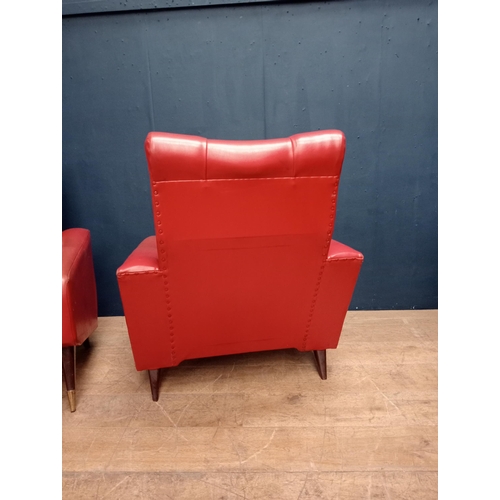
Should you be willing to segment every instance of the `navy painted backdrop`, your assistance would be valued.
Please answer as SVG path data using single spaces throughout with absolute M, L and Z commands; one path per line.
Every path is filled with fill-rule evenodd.
M 347 149 L 340 186 L 335 238 L 363 252 L 366 258 L 350 308 L 366 309 L 437 308 L 437 2 L 426 0 L 353 0 L 322 2 L 213 2 L 226 5 L 186 7 L 200 2 L 134 0 L 135 4 L 104 0 L 63 3 L 63 118 L 62 163 L 63 228 L 84 226 L 91 231 L 101 316 L 123 314 L 114 272 L 141 240 L 153 232 L 149 185 L 143 142 L 149 130 L 194 134 L 211 138 L 252 139 L 283 137 L 300 132 L 331 128 L 343 129 L 347 139 Z

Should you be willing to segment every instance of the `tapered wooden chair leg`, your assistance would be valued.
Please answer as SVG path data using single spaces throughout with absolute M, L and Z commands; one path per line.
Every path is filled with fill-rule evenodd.
M 153 401 L 158 401 L 159 397 L 160 374 L 160 369 L 156 369 L 154 370 L 148 370 L 150 382 L 152 397 Z
M 83 346 L 87 349 L 88 349 L 92 346 L 91 345 L 89 338 L 88 338 L 83 342 Z
M 313 351 L 316 362 L 318 372 L 322 380 L 326 380 L 327 378 L 327 373 L 326 354 L 326 350 L 315 350 Z
M 75 412 L 76 408 L 75 381 L 75 373 L 76 349 L 73 345 L 69 347 L 62 347 L 62 363 L 66 386 L 68 399 L 71 412 Z

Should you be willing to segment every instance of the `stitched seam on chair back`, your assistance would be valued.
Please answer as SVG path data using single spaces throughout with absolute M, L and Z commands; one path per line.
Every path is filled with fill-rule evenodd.
M 302 344 L 302 348 L 305 352 L 307 349 L 307 342 L 309 338 L 311 326 L 321 283 L 327 259 L 328 252 L 332 235 L 337 197 L 339 178 L 335 179 L 333 188 L 330 215 L 326 237 L 322 255 L 322 261 L 313 295 L 310 311 L 307 321 L 306 328 Z
M 158 258 L 160 262 L 160 270 L 162 277 L 165 300 L 166 304 L 169 330 L 169 338 L 171 349 L 171 355 L 173 365 L 176 359 L 174 325 L 173 320 L 170 293 L 167 247 L 163 235 L 164 231 L 162 227 L 161 216 L 161 208 L 158 190 L 155 181 L 152 181 L 152 188 L 154 204 L 153 209 L 157 228 L 156 229 L 157 246 L 159 250 Z

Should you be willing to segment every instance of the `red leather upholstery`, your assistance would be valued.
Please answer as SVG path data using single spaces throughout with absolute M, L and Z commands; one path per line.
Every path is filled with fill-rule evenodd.
M 76 362 L 76 347 L 84 343 L 88 348 L 89 344 L 88 336 L 96 329 L 98 320 L 96 287 L 92 255 L 90 231 L 80 228 L 74 228 L 62 231 L 62 363 L 68 397 L 69 407 L 72 412 L 76 410 L 75 380 Z
M 332 130 L 295 135 L 289 138 L 258 141 L 223 141 L 165 133 L 149 133 L 145 146 L 151 182 L 155 235 L 145 239 L 116 272 L 136 368 L 152 370 L 177 365 L 185 359 L 292 347 L 303 351 L 336 348 L 363 258 L 362 254 L 340 243 L 331 240 L 336 212 L 337 192 L 345 149 L 343 132 Z
M 75 228 L 62 231 L 62 347 L 81 345 L 97 327 L 97 297 L 91 246 L 90 232 L 86 229 Z

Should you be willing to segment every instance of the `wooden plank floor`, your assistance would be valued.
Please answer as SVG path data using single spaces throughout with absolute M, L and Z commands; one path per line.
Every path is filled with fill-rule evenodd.
M 99 327 L 91 337 L 92 349 L 77 349 L 77 411 L 70 413 L 63 384 L 62 409 L 63 437 L 62 490 L 64 499 L 267 499 L 271 500 L 340 499 L 437 499 L 437 311 L 349 311 L 338 349 L 327 352 L 328 379 L 322 382 L 316 371 L 312 354 L 288 350 L 189 361 L 163 372 L 159 402 L 152 402 L 147 372 L 136 372 L 123 317 L 99 318 Z

